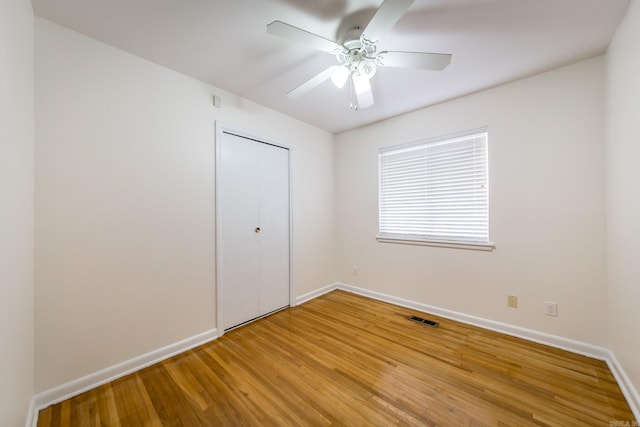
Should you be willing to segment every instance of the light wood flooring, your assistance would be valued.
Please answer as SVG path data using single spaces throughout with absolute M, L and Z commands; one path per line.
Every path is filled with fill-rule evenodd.
M 298 307 L 285 310 L 227 333 L 217 340 L 40 411 L 38 426 L 312 426 L 335 425 L 366 426 L 413 425 L 466 426 L 520 426 L 539 425 L 562 426 L 608 426 L 615 421 L 633 424 L 633 416 L 606 363 L 596 360 L 430 315 L 425 317 L 441 322 L 435 329 L 407 320 L 407 316 L 421 313 L 340 291 L 334 291 Z

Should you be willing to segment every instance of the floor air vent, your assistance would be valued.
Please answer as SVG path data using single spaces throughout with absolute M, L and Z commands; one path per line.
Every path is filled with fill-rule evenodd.
M 416 316 L 410 316 L 408 319 L 415 322 L 424 324 L 428 326 L 434 327 L 438 327 L 439 323 L 431 320 L 426 319 Z

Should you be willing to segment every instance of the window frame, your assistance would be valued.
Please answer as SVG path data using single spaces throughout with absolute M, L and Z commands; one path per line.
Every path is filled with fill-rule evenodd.
M 378 149 L 378 233 L 376 236 L 376 240 L 381 243 L 390 243 L 414 245 L 441 247 L 486 251 L 491 251 L 495 249 L 495 243 L 490 239 L 489 228 L 490 223 L 489 218 L 490 205 L 489 200 L 489 162 L 488 131 L 488 127 L 482 127 L 460 132 L 388 147 L 383 147 Z M 456 239 L 436 239 L 432 236 L 416 234 L 409 234 L 405 235 L 390 233 L 386 234 L 380 231 L 381 219 L 382 171 L 382 158 L 385 154 L 413 149 L 418 149 L 429 146 L 441 145 L 468 137 L 471 137 L 483 134 L 486 160 L 486 181 L 485 185 L 487 205 L 487 220 L 486 225 L 487 229 L 487 241 L 476 241 Z

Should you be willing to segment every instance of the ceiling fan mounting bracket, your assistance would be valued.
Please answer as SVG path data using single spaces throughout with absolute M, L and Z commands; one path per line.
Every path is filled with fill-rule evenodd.
M 342 36 L 338 38 L 338 43 L 340 43 L 344 45 L 350 41 L 355 40 L 359 40 L 363 32 L 362 28 L 359 26 L 355 26 L 344 32 Z

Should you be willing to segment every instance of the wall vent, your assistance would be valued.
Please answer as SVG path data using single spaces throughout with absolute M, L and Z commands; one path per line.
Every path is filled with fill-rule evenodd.
M 415 322 L 424 324 L 432 327 L 436 327 L 440 324 L 439 323 L 431 320 L 416 316 L 409 316 L 408 319 Z

